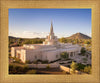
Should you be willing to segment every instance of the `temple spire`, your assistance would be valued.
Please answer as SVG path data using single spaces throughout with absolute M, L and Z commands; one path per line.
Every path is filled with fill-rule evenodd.
M 50 35 L 53 34 L 54 34 L 53 29 L 52 20 L 51 22 L 51 26 L 50 31 Z

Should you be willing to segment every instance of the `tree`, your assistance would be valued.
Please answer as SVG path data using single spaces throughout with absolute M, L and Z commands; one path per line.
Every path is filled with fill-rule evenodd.
M 68 59 L 68 53 L 67 52 L 63 52 L 59 55 L 61 55 L 61 58 L 66 59 Z
M 75 69 L 76 70 L 78 66 L 76 65 L 78 64 L 72 61 L 71 68 L 74 74 L 75 73 Z
M 81 49 L 81 54 L 84 56 L 86 52 L 85 48 L 83 46 Z
M 77 69 L 80 70 L 84 70 L 85 65 L 80 63 L 77 64 Z
M 60 37 L 60 42 L 63 43 L 67 43 L 67 39 L 63 37 L 61 39 Z

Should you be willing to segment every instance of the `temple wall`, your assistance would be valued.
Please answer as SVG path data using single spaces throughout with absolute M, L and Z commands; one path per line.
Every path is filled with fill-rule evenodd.
M 47 54 L 47 59 L 49 62 L 52 61 L 56 60 L 60 58 L 59 52 L 57 51 L 48 51 Z
M 12 47 L 11 50 L 11 55 L 12 57 L 16 57 L 16 51 L 20 49 L 22 49 L 22 47 Z
M 11 49 L 11 56 L 14 57 L 15 57 L 15 48 L 13 46 Z
M 22 62 L 25 62 L 26 60 L 26 50 L 21 49 L 23 50 L 21 50 L 21 55 L 20 60 L 21 58 Z
M 19 54 L 20 52 L 21 57 L 20 55 L 20 59 L 24 62 L 29 60 L 30 61 L 35 61 L 39 59 L 42 60 L 48 60 L 49 62 L 52 61 L 56 60 L 60 58 L 60 53 L 64 52 L 68 52 L 69 56 L 71 55 L 75 56 L 76 55 L 80 52 L 81 47 L 76 45 L 73 46 L 73 45 L 66 48 L 58 48 L 58 49 L 55 47 L 51 45 L 49 46 L 43 46 L 43 48 L 39 49 L 30 49 L 26 48 L 28 49 L 23 49 L 23 47 L 12 47 L 11 50 L 11 55 L 12 57 L 16 56 L 17 51 Z M 72 54 L 70 53 L 73 52 Z
M 41 58 L 41 52 L 39 51 L 33 51 L 27 50 L 26 53 L 26 62 L 27 60 L 34 61 L 35 61 L 39 59 L 41 60 L 42 56 Z

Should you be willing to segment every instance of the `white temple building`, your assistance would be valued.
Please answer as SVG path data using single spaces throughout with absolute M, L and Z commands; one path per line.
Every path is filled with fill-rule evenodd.
M 56 60 L 61 58 L 60 55 L 62 52 L 67 52 L 69 57 L 75 56 L 79 53 L 80 53 L 81 46 L 80 46 L 76 44 L 77 45 L 73 45 L 70 43 L 60 43 L 58 40 L 57 36 L 55 36 L 53 30 L 53 26 L 51 22 L 51 26 L 49 35 L 48 35 L 43 43 L 44 44 L 24 44 L 23 46 L 13 47 L 11 49 L 11 56 L 14 57 L 21 59 L 23 62 L 30 61 L 42 60 L 43 61 L 48 60 L 49 62 L 52 61 Z

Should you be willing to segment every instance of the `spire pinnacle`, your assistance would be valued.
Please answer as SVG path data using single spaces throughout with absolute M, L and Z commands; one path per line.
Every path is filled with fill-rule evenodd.
M 50 34 L 53 34 L 53 29 L 52 20 L 51 23 Z

